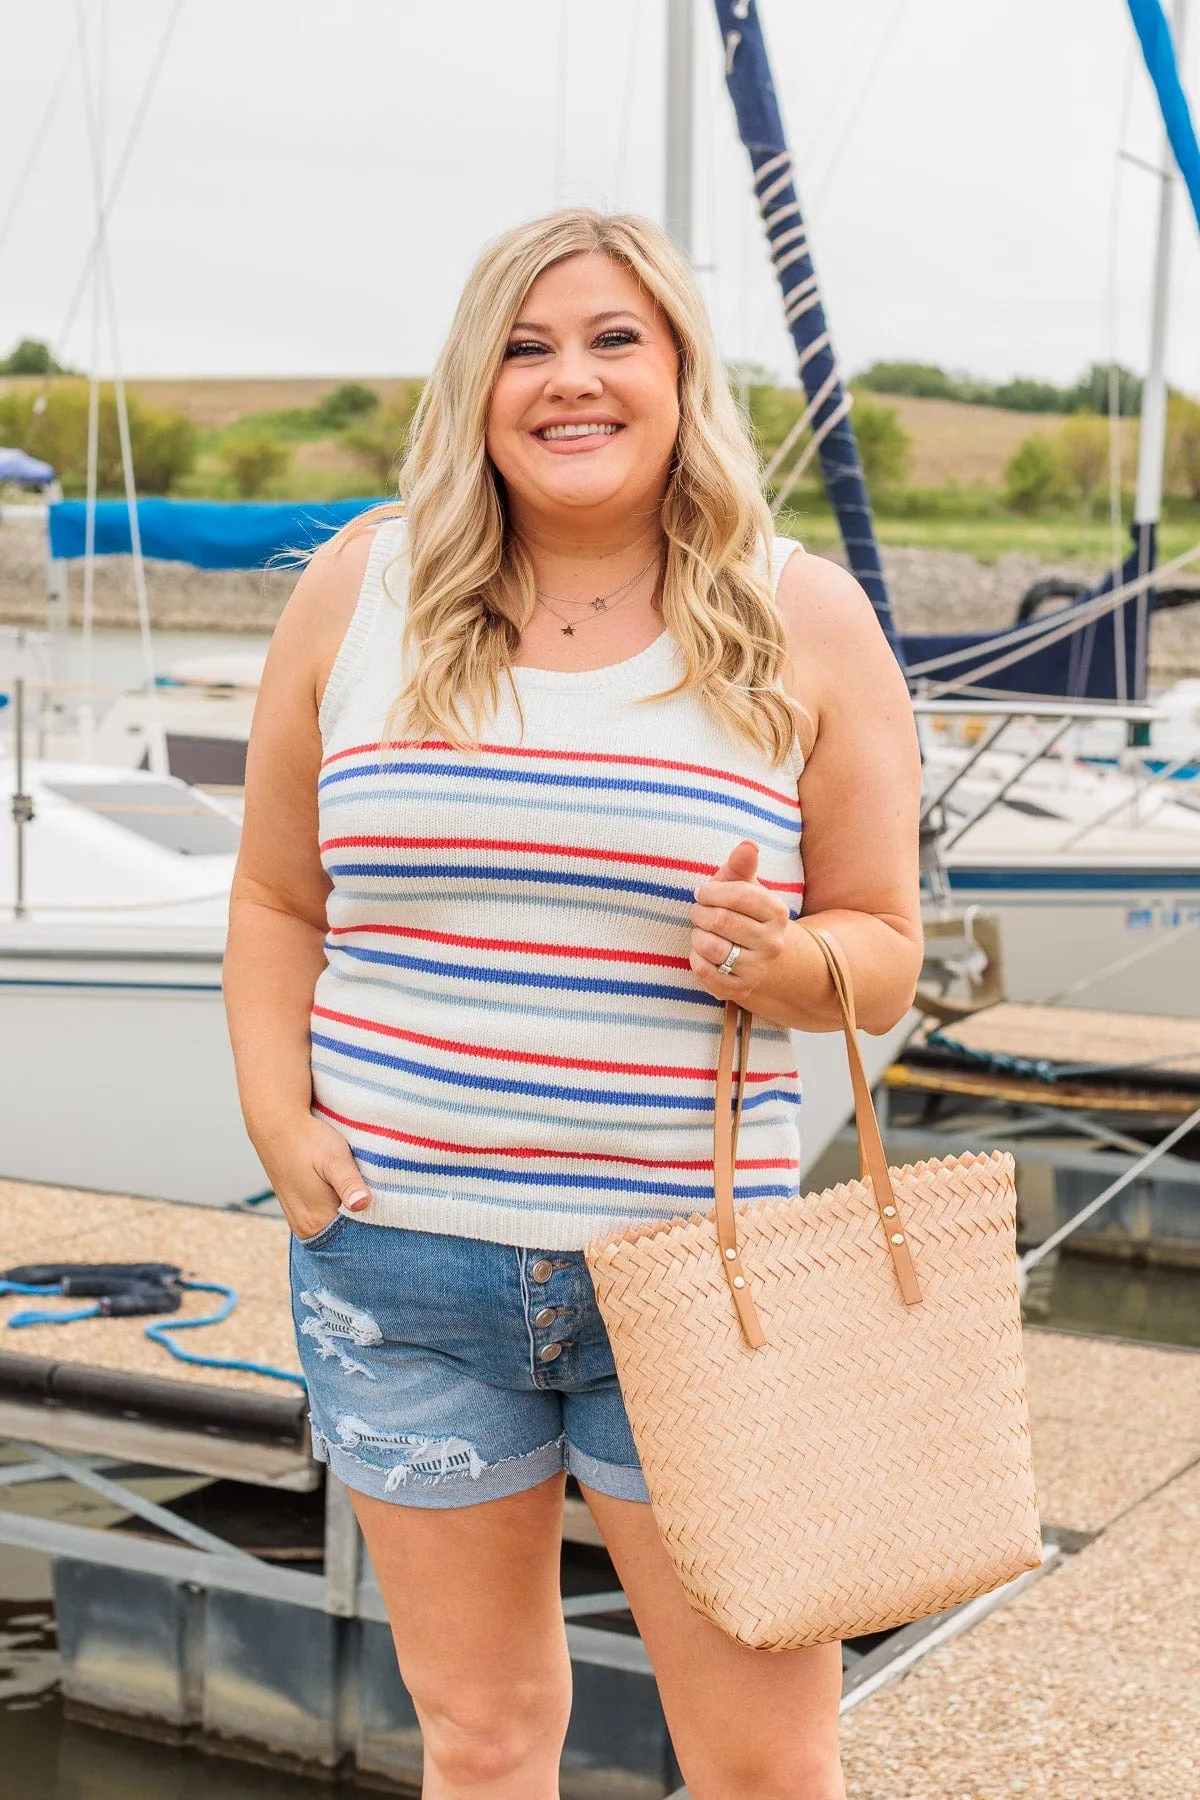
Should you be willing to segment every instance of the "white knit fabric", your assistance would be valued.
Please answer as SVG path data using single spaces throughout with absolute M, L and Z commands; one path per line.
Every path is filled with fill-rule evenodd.
M 712 1209 L 713 1084 L 722 1007 L 700 989 L 687 963 L 695 889 L 744 837 L 760 844 L 759 876 L 799 914 L 803 889 L 798 798 L 799 746 L 779 768 L 721 723 L 694 692 L 659 698 L 682 674 L 682 650 L 666 630 L 640 655 L 589 673 L 516 669 L 524 727 L 507 692 L 476 751 L 460 752 L 438 741 L 378 748 L 386 713 L 401 683 L 406 565 L 402 522 L 378 529 L 359 600 L 323 695 L 320 830 L 323 863 L 331 879 L 325 966 L 316 987 L 312 1020 L 313 1109 L 345 1134 L 373 1197 L 368 1220 L 546 1249 L 574 1249 L 620 1223 Z M 799 1084 L 789 1032 L 760 1019 L 754 1025 L 737 1179 L 739 1201 L 797 1191 Z M 774 540 L 774 583 L 795 543 Z

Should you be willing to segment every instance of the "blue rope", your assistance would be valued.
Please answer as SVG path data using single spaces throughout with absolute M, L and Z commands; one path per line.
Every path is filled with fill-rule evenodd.
M 240 1297 L 235 1289 L 222 1284 L 194 1281 L 180 1281 L 180 1287 L 187 1290 L 217 1293 L 225 1296 L 224 1303 L 214 1312 L 202 1317 L 153 1322 L 145 1327 L 144 1335 L 182 1362 L 196 1366 L 233 1370 L 283 1380 L 306 1387 L 304 1376 L 271 1365 L 243 1359 L 212 1357 L 185 1350 L 166 1334 L 219 1324 L 230 1316 Z M 30 1309 L 13 1314 L 7 1321 L 9 1329 L 41 1324 L 64 1324 L 100 1316 L 101 1306 L 96 1302 L 70 1311 L 46 1311 Z M 0 1296 L 14 1294 L 42 1297 L 60 1296 L 58 1284 L 36 1285 L 0 1280 Z
M 144 1334 L 179 1360 L 190 1365 L 232 1370 L 262 1375 L 306 1386 L 303 1376 L 274 1366 L 241 1359 L 211 1357 L 188 1351 L 174 1342 L 167 1334 L 221 1323 L 230 1315 L 238 1301 L 237 1290 L 221 1284 L 195 1281 L 181 1281 L 180 1286 L 186 1290 L 217 1293 L 225 1296 L 225 1303 L 214 1312 L 204 1317 L 177 1319 L 167 1322 L 154 1322 L 146 1326 Z

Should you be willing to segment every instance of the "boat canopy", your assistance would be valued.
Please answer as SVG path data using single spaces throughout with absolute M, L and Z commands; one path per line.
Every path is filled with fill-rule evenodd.
M 292 564 L 353 518 L 384 500 L 376 497 L 330 502 L 220 502 L 148 498 L 136 502 L 141 551 L 148 558 L 186 563 L 199 568 L 221 570 L 262 568 L 275 561 Z M 55 559 L 82 558 L 87 552 L 87 502 L 73 499 L 49 507 L 49 551 Z M 94 554 L 103 556 L 132 553 L 129 509 L 124 499 L 96 503 Z
M 20 449 L 0 447 L 0 483 L 9 483 L 30 487 L 45 487 L 55 480 L 55 471 L 50 465 L 35 458 Z

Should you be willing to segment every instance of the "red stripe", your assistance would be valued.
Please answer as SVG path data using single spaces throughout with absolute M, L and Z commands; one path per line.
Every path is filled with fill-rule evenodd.
M 712 877 L 717 873 L 714 865 L 675 858 L 656 857 L 643 853 L 623 852 L 601 847 L 575 847 L 535 841 L 457 837 L 425 837 L 356 834 L 320 841 L 320 852 L 349 848 L 461 849 L 572 857 L 666 869 Z M 803 883 L 786 883 L 758 878 L 764 888 L 800 893 L 804 891 Z
M 604 1059 L 565 1058 L 507 1048 L 462 1043 L 366 1020 L 315 1005 L 311 1009 L 314 1015 L 375 1034 L 398 1039 L 425 1047 L 471 1057 L 557 1068 L 571 1068 L 609 1074 L 688 1079 L 715 1080 L 716 1068 L 619 1063 Z M 748 1083 L 796 1077 L 797 1071 L 771 1071 L 747 1074 Z
M 467 1145 L 423 1136 L 347 1117 L 316 1101 L 313 1108 L 325 1117 L 347 1127 L 424 1148 L 461 1154 L 499 1156 L 527 1159 L 551 1158 L 558 1160 L 612 1163 L 651 1168 L 671 1168 L 685 1170 L 707 1170 L 712 1168 L 712 1159 L 661 1159 L 618 1155 L 605 1152 L 588 1152 L 501 1145 Z M 738 1169 L 798 1168 L 794 1160 L 783 1158 L 767 1159 L 738 1159 Z
M 390 935 L 464 947 L 524 954 L 533 954 L 637 963 L 670 968 L 688 968 L 689 959 L 647 952 L 612 948 L 599 948 L 473 936 L 400 925 L 361 924 L 330 928 L 330 936 L 358 933 Z
M 612 765 L 664 769 L 704 776 L 753 790 L 799 810 L 799 800 L 751 778 L 689 762 L 626 754 L 590 752 L 482 743 L 478 749 L 495 754 Z M 444 740 L 424 740 L 420 741 L 390 740 L 386 748 L 398 750 L 423 750 L 446 751 L 456 748 Z M 346 757 L 368 753 L 379 754 L 379 743 L 369 743 L 351 747 L 331 754 L 322 761 L 322 769 Z

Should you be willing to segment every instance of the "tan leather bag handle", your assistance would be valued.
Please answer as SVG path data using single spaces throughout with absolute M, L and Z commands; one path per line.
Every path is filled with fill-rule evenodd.
M 753 1349 L 767 1343 L 738 1250 L 734 1193 L 737 1148 L 753 1014 L 735 1001 L 726 1002 L 717 1062 L 714 1131 L 714 1186 L 716 1230 L 722 1262 L 746 1340 Z M 894 1266 L 901 1298 L 908 1305 L 919 1303 L 922 1296 L 901 1214 L 894 1194 L 872 1096 L 857 1037 L 852 978 L 841 947 L 827 929 L 813 927 L 810 932 L 822 951 L 839 1004 L 853 1092 L 861 1178 L 874 1194 L 884 1238 Z M 736 1108 L 732 1104 L 734 1038 L 738 1042 L 738 1074 Z

